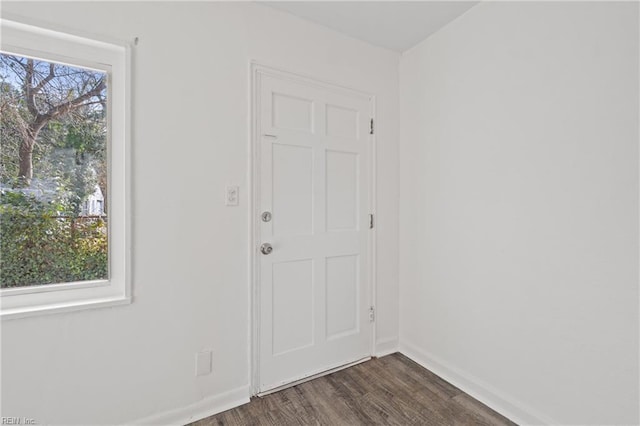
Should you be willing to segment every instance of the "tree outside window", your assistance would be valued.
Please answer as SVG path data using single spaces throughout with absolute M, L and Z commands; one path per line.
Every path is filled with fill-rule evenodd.
M 0 56 L 0 288 L 7 288 L 108 279 L 108 156 L 107 95 L 108 76 L 105 72 L 2 52 Z

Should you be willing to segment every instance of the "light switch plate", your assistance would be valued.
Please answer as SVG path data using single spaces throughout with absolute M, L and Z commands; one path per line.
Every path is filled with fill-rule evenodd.
M 230 206 L 238 206 L 239 202 L 239 187 L 237 186 L 228 186 L 226 187 L 225 196 L 225 205 Z
M 206 375 L 211 373 L 212 369 L 212 351 L 204 351 L 196 353 L 196 367 L 195 372 L 196 376 L 201 376 Z

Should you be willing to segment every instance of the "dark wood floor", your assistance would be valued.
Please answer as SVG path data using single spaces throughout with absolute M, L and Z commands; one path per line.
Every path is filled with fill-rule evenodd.
M 395 354 L 366 362 L 332 374 L 259 398 L 252 399 L 250 403 L 196 422 L 192 426 L 227 425 L 375 425 L 515 425 L 507 419 L 401 354 Z

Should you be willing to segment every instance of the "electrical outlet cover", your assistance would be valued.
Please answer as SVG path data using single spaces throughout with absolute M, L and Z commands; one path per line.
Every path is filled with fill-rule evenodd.
M 211 373 L 212 369 L 212 351 L 204 351 L 196 353 L 196 376 L 201 376 L 206 375 Z

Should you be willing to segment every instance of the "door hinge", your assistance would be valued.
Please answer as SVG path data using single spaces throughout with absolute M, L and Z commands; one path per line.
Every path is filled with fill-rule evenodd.
M 372 306 L 370 306 L 369 313 L 369 318 L 370 322 L 374 322 L 375 320 L 375 308 Z
M 374 120 L 375 119 L 371 118 L 370 123 L 370 134 L 373 135 L 374 133 Z
M 369 229 L 373 229 L 374 227 L 374 216 L 373 214 L 369 214 Z

